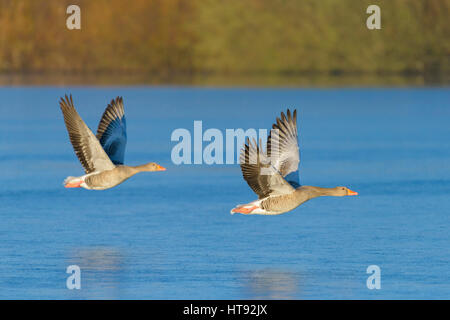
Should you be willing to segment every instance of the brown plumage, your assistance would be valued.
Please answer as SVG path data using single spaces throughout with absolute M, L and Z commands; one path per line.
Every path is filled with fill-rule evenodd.
M 324 188 L 309 186 L 300 186 L 298 171 L 298 165 L 300 161 L 297 127 L 297 113 L 295 109 L 292 114 L 288 108 L 286 115 L 282 112 L 280 118 L 276 118 L 276 122 L 273 126 L 267 141 L 267 152 L 263 152 L 261 139 L 259 142 L 247 140 L 241 152 L 240 160 L 243 177 L 253 191 L 258 195 L 258 199 L 250 203 L 238 206 L 231 210 L 232 213 L 274 215 L 291 211 L 308 200 L 321 196 L 339 196 L 356 195 L 357 193 L 345 187 Z
M 64 118 L 69 137 L 75 152 L 85 171 L 85 175 L 78 177 L 69 177 L 65 179 L 64 184 L 67 188 L 78 187 L 89 189 L 102 190 L 114 187 L 139 172 L 148 171 L 161 171 L 166 169 L 154 162 L 135 167 L 123 165 L 123 161 L 126 141 L 126 125 L 123 106 L 123 99 L 118 97 L 109 104 L 104 112 L 100 122 L 96 137 L 80 117 L 75 109 L 72 97 L 66 95 L 65 98 L 61 98 L 60 105 Z

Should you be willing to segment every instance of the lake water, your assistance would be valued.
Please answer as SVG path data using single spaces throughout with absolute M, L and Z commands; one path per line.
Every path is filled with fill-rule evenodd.
M 0 298 L 59 299 L 259 299 L 450 299 L 450 92 L 449 88 L 365 89 L 276 89 L 148 87 L 4 87 L 0 89 Z M 277 115 L 288 107 L 298 108 L 301 155 L 300 171 L 302 184 L 329 187 L 343 185 L 359 192 L 359 196 L 338 198 L 330 197 L 315 199 L 286 214 L 275 216 L 229 215 L 231 207 L 257 198 L 243 179 L 238 165 L 174 165 L 171 161 L 171 133 L 178 128 L 193 129 L 193 120 L 203 120 L 203 128 L 269 128 Z M 124 97 L 128 129 L 128 142 L 125 162 L 132 165 L 155 161 L 168 168 L 165 172 L 139 174 L 115 188 L 103 192 L 63 188 L 62 181 L 68 175 L 81 175 L 83 171 L 70 145 L 58 103 L 59 96 L 72 92 L 78 112 L 94 131 L 107 102 L 119 95 Z M 75 264 L 81 268 L 81 290 L 68 290 L 66 267 Z M 366 285 L 368 265 L 378 265 L 381 270 L 381 290 L 369 290 Z

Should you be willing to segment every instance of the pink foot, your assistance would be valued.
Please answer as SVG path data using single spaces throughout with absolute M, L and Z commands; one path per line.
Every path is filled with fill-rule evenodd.
M 70 182 L 66 184 L 65 183 L 65 188 L 79 188 L 80 186 L 83 182 L 84 181 L 78 181 L 76 182 Z
M 248 214 L 250 213 L 254 210 L 258 208 L 258 206 L 247 207 L 242 206 L 231 210 L 233 211 L 231 212 L 236 213 Z

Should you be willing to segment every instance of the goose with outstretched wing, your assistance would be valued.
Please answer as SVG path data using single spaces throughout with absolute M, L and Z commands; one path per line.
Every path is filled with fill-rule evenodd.
M 102 190 L 111 188 L 121 183 L 137 173 L 145 171 L 162 171 L 166 169 L 153 162 L 138 166 L 130 166 L 124 165 L 124 155 L 127 138 L 126 133 L 126 123 L 122 98 L 118 97 L 107 106 L 100 121 L 96 137 L 78 114 L 74 106 L 72 96 L 66 96 L 60 100 L 60 105 L 64 118 L 69 137 L 75 152 L 85 171 L 85 175 L 75 177 L 69 176 L 64 181 L 65 188 L 72 188 L 81 187 L 87 189 Z
M 357 195 L 358 193 L 345 187 L 325 188 L 310 186 L 300 186 L 298 167 L 300 161 L 297 126 L 297 110 L 292 113 L 288 108 L 286 115 L 282 112 L 280 117 L 276 121 L 267 140 L 267 152 L 263 151 L 261 142 L 247 140 L 240 154 L 240 164 L 243 177 L 253 191 L 258 195 L 258 199 L 247 204 L 239 205 L 231 210 L 231 213 L 271 215 L 281 214 L 292 210 L 308 200 L 321 196 L 342 196 Z

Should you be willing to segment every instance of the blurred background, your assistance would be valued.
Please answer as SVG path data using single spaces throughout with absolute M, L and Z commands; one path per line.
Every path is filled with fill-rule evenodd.
M 131 84 L 259 85 L 321 86 L 364 85 L 440 85 L 450 83 L 450 26 L 448 22 L 450 0 L 320 0 L 245 0 L 137 0 L 133 1 L 105 0 L 88 1 L 78 0 L 0 0 L 0 84 Z M 81 7 L 81 30 L 67 30 L 66 25 L 66 9 L 71 3 Z M 366 26 L 367 8 L 372 3 L 381 7 L 381 30 L 368 30 Z
M 374 299 L 450 299 L 450 250 L 450 210 L 450 0 L 220 0 L 0 0 L 0 244 L 0 298 L 37 299 Z M 273 216 L 229 215 L 230 209 L 257 197 L 243 180 L 239 165 L 175 165 L 171 160 L 172 148 L 179 142 L 171 141 L 173 131 L 182 127 L 192 131 L 194 120 L 202 120 L 203 129 L 269 129 L 276 116 L 288 108 L 297 109 L 301 154 L 300 183 L 324 187 L 344 185 L 359 193 L 358 197 L 328 197 L 307 202 L 286 215 Z M 139 175 L 112 189 L 99 192 L 63 188 L 63 179 L 84 174 L 68 138 L 58 101 L 63 95 L 72 93 L 77 111 L 91 129 L 95 129 L 107 103 L 117 96 L 124 96 L 128 139 L 125 164 L 134 165 L 155 161 L 168 169 L 164 173 Z M 76 264 L 82 269 L 82 290 L 66 289 L 66 267 Z M 366 267 L 376 264 L 382 269 L 382 290 L 368 290 Z M 381 31 L 366 28 L 367 7 L 373 3 L 381 7 Z M 81 31 L 66 28 L 67 6 L 75 4 L 81 7 Z

